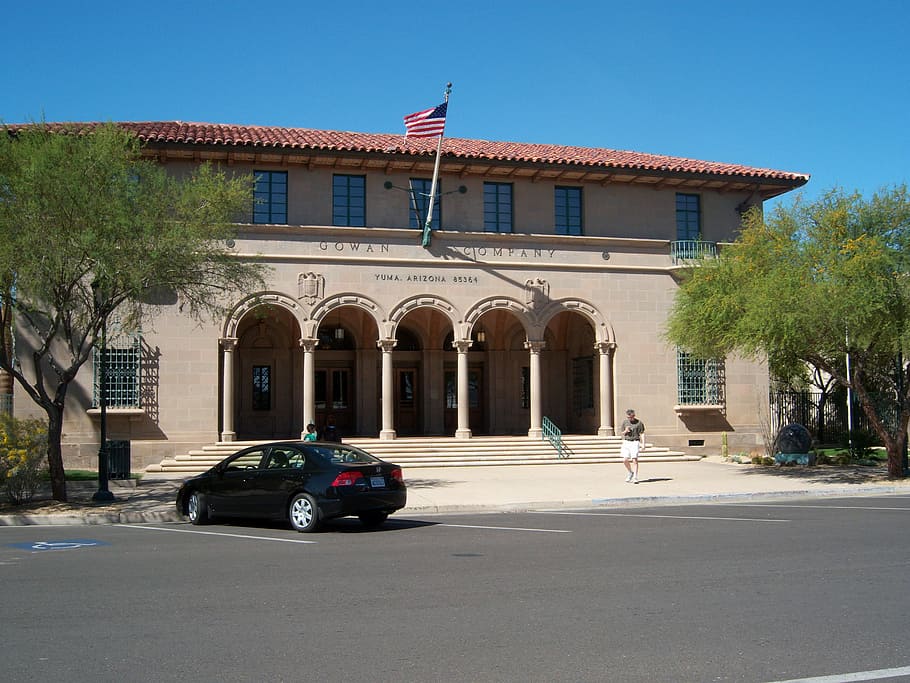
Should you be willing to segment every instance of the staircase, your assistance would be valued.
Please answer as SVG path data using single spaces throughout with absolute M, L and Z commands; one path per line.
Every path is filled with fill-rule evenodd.
M 563 458 L 559 458 L 556 450 L 548 441 L 519 436 L 485 436 L 462 439 L 447 437 L 398 438 L 393 440 L 381 440 L 377 438 L 346 438 L 345 443 L 358 447 L 380 458 L 401 465 L 404 469 L 442 467 L 620 463 L 620 437 L 602 437 L 579 435 L 562 435 Z M 261 442 L 236 442 L 219 442 L 146 468 L 146 472 L 177 474 L 187 476 L 203 472 L 234 452 Z M 702 458 L 650 445 L 640 455 L 640 462 L 678 461 L 696 461 Z

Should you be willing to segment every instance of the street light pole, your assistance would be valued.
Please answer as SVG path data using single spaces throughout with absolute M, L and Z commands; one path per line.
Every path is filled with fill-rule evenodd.
M 107 442 L 107 359 L 106 336 L 107 318 L 105 314 L 102 318 L 101 333 L 101 359 L 99 377 L 99 394 L 100 422 L 99 426 L 100 438 L 98 457 L 98 489 L 91 499 L 96 502 L 109 502 L 115 499 L 109 488 L 109 464 Z M 96 314 L 101 307 L 101 295 L 100 288 L 96 282 L 92 284 Z

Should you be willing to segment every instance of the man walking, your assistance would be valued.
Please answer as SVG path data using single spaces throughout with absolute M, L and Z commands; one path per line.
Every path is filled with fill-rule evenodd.
M 624 465 L 628 472 L 625 482 L 638 484 L 638 461 L 639 453 L 645 446 L 645 439 L 644 435 L 645 427 L 642 421 L 636 418 L 634 410 L 630 409 L 626 411 L 626 419 L 622 422 L 620 430 L 622 438 L 621 453 Z

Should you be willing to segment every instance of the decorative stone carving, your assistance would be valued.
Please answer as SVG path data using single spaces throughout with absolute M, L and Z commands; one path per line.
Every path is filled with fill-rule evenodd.
M 309 305 L 313 305 L 323 297 L 325 278 L 320 274 L 312 272 L 298 274 L 298 298 L 302 300 Z
M 539 278 L 527 279 L 525 283 L 526 293 L 526 303 L 532 309 L 542 307 L 549 299 L 549 291 L 550 287 L 547 281 Z

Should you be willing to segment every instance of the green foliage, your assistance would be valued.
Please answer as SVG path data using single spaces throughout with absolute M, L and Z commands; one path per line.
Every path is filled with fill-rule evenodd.
M 78 130 L 61 126 L 34 124 L 0 132 L 0 304 L 0 367 L 10 373 L 23 389 L 48 415 L 50 473 L 56 499 L 66 498 L 60 442 L 67 387 L 91 353 L 104 323 L 116 310 L 123 330 L 129 333 L 166 306 L 179 304 L 179 311 L 196 319 L 219 318 L 243 295 L 264 288 L 265 265 L 237 258 L 226 246 L 235 235 L 234 221 L 249 214 L 253 204 L 253 178 L 248 175 L 233 177 L 206 163 L 178 175 L 168 173 L 163 165 L 143 158 L 139 141 L 112 123 Z M 15 315 L 15 325 L 30 347 L 14 361 L 9 340 Z
M 806 364 L 836 379 L 839 384 L 853 388 L 876 433 L 892 455 L 900 430 L 905 430 L 910 410 L 910 378 L 906 364 L 895 374 L 895 357 L 910 346 L 910 196 L 905 185 L 877 192 L 870 200 L 834 189 L 813 203 L 797 199 L 791 207 L 780 206 L 767 218 L 756 208 L 746 214 L 738 240 L 722 250 L 718 259 L 701 261 L 682 282 L 667 325 L 667 340 L 702 358 L 720 357 L 733 353 L 766 359 L 776 377 L 804 377 Z M 872 391 L 891 394 L 904 410 L 902 420 L 889 420 L 868 397 Z M 846 375 L 844 359 L 849 352 L 852 364 L 850 377 Z M 896 460 L 888 470 L 899 477 Z
M 47 460 L 47 429 L 43 422 L 33 419 L 17 419 L 6 413 L 0 413 L 0 479 L 8 498 L 13 504 L 18 505 L 28 502 L 34 495 L 41 481 Z

